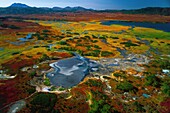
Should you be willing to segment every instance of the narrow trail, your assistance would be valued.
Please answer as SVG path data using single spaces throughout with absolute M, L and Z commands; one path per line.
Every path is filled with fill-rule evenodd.
M 1 111 L 2 110 L 18 102 L 22 100 L 26 100 L 33 96 L 33 95 L 37 93 L 37 91 L 27 97 L 23 99 L 21 99 L 17 101 L 12 102 L 9 104 L 1 108 L 0 109 L 0 113 Z

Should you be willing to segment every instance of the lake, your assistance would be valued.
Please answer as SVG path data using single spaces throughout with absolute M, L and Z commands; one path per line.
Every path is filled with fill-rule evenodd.
M 109 21 L 102 21 L 101 24 L 104 25 L 110 25 L 114 24 L 127 26 L 136 27 L 142 27 L 151 28 L 164 31 L 166 32 L 170 32 L 170 23 L 159 23 L 145 22 L 136 22 L 122 21 L 113 20 Z
M 98 68 L 99 65 L 94 61 L 88 59 L 80 56 L 78 55 L 75 56 L 67 59 L 60 60 L 49 65 L 56 71 L 51 72 L 46 75 L 50 80 L 51 84 L 55 86 L 60 86 L 65 88 L 69 88 L 74 86 L 80 83 L 89 72 L 90 70 L 94 70 L 94 68 Z

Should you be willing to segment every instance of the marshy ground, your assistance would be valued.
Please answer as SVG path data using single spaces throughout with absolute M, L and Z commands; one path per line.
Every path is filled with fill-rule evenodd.
M 169 73 L 162 73 L 163 69 L 170 70 L 169 50 L 170 46 L 170 32 L 167 32 L 150 28 L 116 25 L 104 25 L 100 22 L 103 18 L 108 19 L 118 19 L 121 17 L 126 19 L 128 15 L 120 15 L 116 16 L 111 14 L 111 18 L 105 16 L 95 19 L 88 15 L 85 20 L 79 21 L 83 18 L 78 18 L 77 22 L 68 16 L 73 14 L 71 13 L 64 17 L 69 21 L 43 20 L 53 18 L 49 16 L 40 17 L 41 15 L 37 16 L 38 20 L 31 20 L 29 16 L 26 17 L 21 21 L 15 18 L 6 17 L 1 19 L 0 28 L 0 77 L 8 75 L 13 76 L 17 74 L 16 78 L 10 79 L 7 78 L 0 81 L 0 91 L 1 101 L 0 108 L 12 102 L 26 98 L 26 102 L 28 107 L 26 107 L 19 112 L 32 112 L 36 110 L 40 110 L 41 106 L 44 111 L 49 112 L 55 111 L 62 112 L 79 112 L 81 111 L 88 112 L 88 110 L 95 111 L 96 109 L 107 110 L 110 112 L 130 112 L 134 111 L 139 112 L 163 112 L 169 110 L 167 104 L 169 101 Z M 78 53 L 78 54 L 87 58 L 92 59 L 104 66 L 99 68 L 95 71 L 88 74 L 83 81 L 79 84 L 69 89 L 65 88 L 51 86 L 50 80 L 43 76 L 52 68 L 48 64 L 73 56 L 72 52 Z M 36 86 L 42 86 L 40 85 L 52 88 L 52 90 L 60 92 L 64 91 L 64 93 L 59 94 L 41 93 L 41 88 L 39 93 L 36 92 Z M 138 22 L 142 17 L 144 22 L 149 17 L 133 15 L 130 15 L 129 21 L 134 21 L 132 17 L 135 17 Z M 155 16 L 154 21 L 162 22 L 168 22 L 168 16 L 160 20 L 159 17 Z M 97 12 L 94 17 L 100 17 Z M 35 92 L 37 93 L 31 97 L 27 98 Z

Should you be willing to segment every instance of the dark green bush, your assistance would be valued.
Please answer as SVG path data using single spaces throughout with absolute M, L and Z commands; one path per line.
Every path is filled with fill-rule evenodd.
M 126 81 L 124 82 L 122 82 L 116 85 L 118 86 L 116 88 L 120 90 L 127 91 L 131 91 L 135 88 L 134 87 L 130 82 Z
M 146 75 L 145 81 L 145 85 L 149 86 L 160 87 L 161 80 L 157 77 L 154 75 L 148 75 L 147 77 Z
M 137 46 L 139 45 L 133 43 L 130 41 L 126 42 L 123 42 L 119 44 L 124 44 L 126 47 Z
M 63 45 L 67 45 L 67 42 L 65 41 L 61 41 L 57 44 Z
M 15 55 L 21 53 L 19 52 L 13 52 L 12 55 Z
M 30 105 L 31 113 L 53 113 L 55 111 L 54 108 L 55 104 L 57 101 L 56 95 L 55 94 L 45 93 L 39 93 L 35 96 L 34 96 L 30 103 Z
M 104 57 L 112 55 L 114 53 L 107 51 L 102 51 L 101 54 L 102 57 Z

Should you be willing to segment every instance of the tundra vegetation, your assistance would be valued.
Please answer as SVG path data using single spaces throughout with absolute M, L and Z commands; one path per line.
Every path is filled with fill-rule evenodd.
M 16 75 L 16 77 L 12 79 L 4 79 L 0 80 L 0 109 L 12 102 L 22 99 L 26 99 L 26 106 L 18 113 L 42 113 L 46 112 L 51 113 L 80 113 L 93 113 L 132 112 L 150 113 L 155 112 L 170 112 L 169 103 L 170 105 L 170 80 L 169 76 L 170 64 L 169 52 L 170 44 L 170 33 L 163 31 L 150 28 L 135 27 L 132 31 L 131 26 L 115 25 L 102 25 L 100 21 L 88 16 L 83 22 L 79 17 L 79 13 L 75 14 L 75 19 L 68 17 L 74 13 L 70 12 L 63 17 L 59 16 L 60 20 L 54 20 L 51 16 L 43 17 L 39 14 L 36 19 L 31 19 L 28 15 L 27 18 L 23 15 L 22 22 L 20 18 L 10 17 L 6 17 L 0 20 L 0 66 L 1 74 L 12 76 Z M 98 72 L 91 72 L 82 80 L 80 84 L 69 89 L 57 86 L 53 86 L 48 78 L 45 76 L 51 68 L 48 64 L 73 56 L 73 52 L 85 57 L 99 62 L 102 59 L 115 59 L 115 61 L 110 60 L 109 64 L 118 65 L 119 68 L 113 71 L 111 66 L 103 63 L 104 67 L 100 67 Z M 133 57 L 128 59 L 129 54 L 134 56 L 138 54 L 146 56 L 137 58 Z M 135 61 L 143 58 L 144 59 L 149 59 L 149 62 L 145 63 Z M 119 58 L 121 59 L 125 58 L 123 66 L 119 66 L 120 61 Z M 127 62 L 131 62 L 131 67 L 127 67 Z M 42 89 L 44 88 L 51 89 L 46 92 Z M 163 17 L 166 23 L 168 21 L 167 17 Z M 127 15 L 120 14 L 124 19 Z M 134 62 L 137 62 L 137 66 L 133 66 Z M 9 108 L 6 108 L 1 110 L 4 112 Z M 24 41 L 19 38 L 28 39 Z M 136 15 L 131 15 L 131 20 L 132 18 Z M 95 13 L 96 18 L 99 16 Z M 86 15 L 82 14 L 82 18 Z M 31 33 L 31 37 L 27 38 Z M 144 17 L 140 15 L 139 18 Z M 143 67 L 142 69 L 137 67 Z M 163 72 L 164 69 L 167 72 Z

